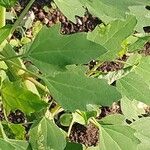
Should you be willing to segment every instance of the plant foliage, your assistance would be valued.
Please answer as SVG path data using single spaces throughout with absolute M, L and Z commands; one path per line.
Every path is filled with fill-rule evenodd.
M 13 25 L 6 25 L 0 29 L 0 114 L 0 149 L 15 150 L 113 150 L 145 150 L 149 150 L 150 146 L 150 134 L 149 130 L 150 122 L 150 63 L 150 46 L 148 47 L 144 44 L 149 44 L 150 38 L 149 33 L 145 33 L 144 27 L 150 26 L 150 0 L 58 0 L 54 0 L 55 4 L 66 17 L 75 24 L 78 17 L 82 16 L 87 12 L 101 20 L 101 24 L 97 25 L 94 30 L 87 33 L 77 33 L 63 36 L 60 32 L 61 24 L 54 25 L 50 28 L 44 26 L 37 22 L 31 28 L 33 34 L 30 38 L 25 35 L 27 30 L 22 24 L 22 20 L 26 21 L 28 15 L 25 16 L 34 0 L 31 0 Z M 98 143 L 91 145 L 86 144 L 81 140 L 72 141 L 71 138 L 74 127 L 78 123 L 87 130 L 91 124 L 96 128 Z M 0 0 L 0 10 L 12 7 L 20 1 L 13 0 Z M 112 106 L 120 101 L 120 114 L 109 114 Z M 23 33 L 24 37 L 17 40 L 12 38 L 13 32 L 20 29 Z M 121 65 L 121 68 L 113 70 L 110 66 L 105 67 L 105 64 Z M 90 70 L 88 67 L 91 61 L 95 62 L 94 66 Z M 0 15 L 0 19 L 5 17 Z M 73 136 L 78 136 L 74 132 Z M 88 138 L 94 135 L 92 133 Z M 126 59 L 122 59 L 125 55 Z

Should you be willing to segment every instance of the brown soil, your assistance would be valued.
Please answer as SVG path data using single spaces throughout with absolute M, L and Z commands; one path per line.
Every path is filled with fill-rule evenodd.
M 100 71 L 106 73 L 114 71 L 117 71 L 122 69 L 124 65 L 122 62 L 112 61 L 105 61 L 107 62 L 103 62 L 102 64 L 97 67 L 97 71 Z M 97 66 L 97 61 L 93 60 L 88 64 L 90 70 L 95 67 L 96 64 Z M 128 56 L 126 55 L 124 55 L 120 58 L 116 60 L 122 61 L 126 61 L 128 58 Z
M 14 112 L 10 112 L 10 114 L 8 116 L 8 120 L 12 123 L 19 124 L 20 123 L 24 123 L 26 119 L 24 113 L 19 110 L 15 110 Z
M 92 146 L 96 146 L 98 144 L 99 136 L 99 129 L 97 128 L 92 124 L 91 123 L 86 127 L 78 123 L 75 123 L 72 127 L 72 128 L 69 138 L 71 142 L 75 142 L 78 143 L 83 144 L 88 147 Z
M 86 32 L 94 30 L 94 29 L 98 24 L 102 23 L 102 21 L 98 19 L 99 18 L 92 16 L 85 8 L 85 12 L 84 16 L 75 16 L 76 20 L 76 23 L 74 23 L 68 20 L 62 13 L 58 8 L 54 9 L 52 7 L 49 0 L 37 0 L 33 5 L 31 9 L 34 13 L 35 17 L 35 21 L 40 20 L 41 22 L 49 27 L 50 27 L 54 24 L 58 23 L 59 21 L 61 24 L 61 33 L 64 34 L 70 34 L 80 32 Z M 20 0 L 20 3 L 21 7 L 17 6 L 15 10 L 19 13 L 16 13 L 19 15 L 22 9 L 25 7 L 29 0 L 24 0 L 26 1 Z M 44 6 L 47 6 L 48 8 L 48 10 L 46 10 L 45 11 Z
M 120 103 L 121 102 L 116 103 L 115 101 L 111 107 L 105 106 L 103 106 L 99 109 L 101 109 L 101 113 L 100 114 L 97 118 L 98 119 L 100 119 L 112 114 L 122 114 Z

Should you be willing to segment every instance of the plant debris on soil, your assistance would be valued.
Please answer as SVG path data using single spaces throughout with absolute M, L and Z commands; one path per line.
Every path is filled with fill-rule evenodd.
M 69 139 L 71 142 L 75 142 L 78 143 L 83 144 L 88 147 L 92 146 L 96 146 L 98 144 L 99 140 L 99 129 L 95 127 L 92 123 L 88 124 L 88 126 L 87 127 L 78 123 L 74 123 L 74 126 L 73 124 L 71 132 L 69 138 Z

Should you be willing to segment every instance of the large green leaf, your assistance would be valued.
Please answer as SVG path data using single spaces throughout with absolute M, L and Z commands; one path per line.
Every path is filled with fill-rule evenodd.
M 83 8 L 81 3 L 80 0 L 54 0 L 54 1 L 59 9 L 60 9 L 67 18 L 73 22 L 76 23 L 75 15 L 79 16 L 83 16 L 86 10 L 84 9 L 86 8 Z M 73 6 L 73 10 L 72 8 Z
M 140 5 L 144 6 L 146 5 L 150 5 L 150 1 L 148 0 L 123 0 L 119 1 L 119 0 L 118 1 L 114 0 L 80 0 L 84 6 L 86 6 L 90 12 L 98 17 L 106 23 L 108 23 L 110 21 L 117 19 L 121 19 L 125 18 L 127 12 L 129 12 L 129 8 L 127 7 L 131 6 L 135 6 Z
M 134 130 L 131 128 L 127 126 L 123 125 L 102 125 L 104 126 L 100 127 L 100 139 L 99 150 L 112 150 L 113 147 L 113 150 L 127 150 L 131 149 L 132 150 L 136 150 L 139 143 L 138 139 L 134 136 L 135 130 Z
M 66 145 L 65 137 L 60 129 L 55 125 L 53 121 L 46 118 L 41 118 L 43 119 L 39 121 L 35 123 L 34 123 L 30 131 L 30 142 L 33 150 L 42 150 L 40 149 L 47 150 L 64 150 L 64 149 Z
M 139 101 L 141 101 L 147 104 L 150 104 L 149 97 L 150 99 L 150 90 L 149 86 L 145 81 L 140 75 L 136 74 L 133 72 L 130 73 L 124 77 L 118 80 L 117 82 L 117 86 L 118 90 L 123 94 L 121 95 L 128 97 L 130 99 L 135 99 Z
M 64 108 L 73 111 L 77 109 L 86 110 L 86 105 L 91 104 L 95 104 L 102 105 L 107 106 L 105 105 L 110 105 L 115 101 L 119 100 L 121 98 L 120 94 L 116 89 L 116 88 L 107 84 L 105 80 L 90 78 L 89 78 L 82 74 L 77 72 L 69 71 L 64 72 L 58 74 L 54 77 L 48 77 L 44 78 L 45 81 L 51 93 L 55 100 L 57 100 L 60 105 Z
M 136 137 L 138 137 L 140 139 L 141 143 L 138 148 L 138 150 L 149 150 L 150 146 L 150 132 L 149 128 L 150 124 L 150 119 L 149 117 L 147 118 L 141 118 L 141 119 L 136 121 L 131 124 L 131 127 L 135 129 L 137 133 L 136 132 Z
M 15 4 L 17 0 L 0 0 L 0 5 L 6 7 L 6 8 L 11 6 Z
M 86 63 L 89 61 L 98 57 L 106 52 L 105 48 L 86 39 L 86 33 L 77 34 L 64 36 L 59 33 L 59 25 L 54 25 L 51 29 L 44 27 L 37 36 L 35 40 L 31 46 L 29 51 L 27 55 L 30 60 L 38 67 L 42 70 L 44 70 L 44 71 L 48 69 L 50 73 L 50 69 L 53 65 L 53 70 L 57 68 L 63 68 L 67 65 L 72 64 L 79 64 Z
M 89 32 L 88 35 L 88 39 L 94 42 L 98 43 L 107 49 L 107 53 L 104 54 L 99 57 L 100 60 L 104 60 L 104 61 L 116 58 L 117 57 L 119 52 L 121 49 L 121 44 L 123 41 L 124 40 L 133 33 L 135 25 L 136 25 L 136 21 L 135 17 L 131 16 L 128 16 L 125 21 L 119 20 L 114 21 L 112 22 L 106 26 L 97 26 L 93 32 Z
M 43 101 L 35 94 L 22 87 L 15 83 L 8 82 L 4 84 L 1 90 L 1 92 L 3 99 L 4 104 L 6 108 L 13 109 L 19 109 L 25 113 L 29 114 L 34 112 L 39 111 L 47 106 L 47 103 Z
M 85 11 L 84 7 L 85 8 L 87 8 L 89 12 L 98 17 L 106 23 L 107 23 L 113 20 L 119 19 L 123 19 L 127 16 L 125 15 L 130 12 L 129 6 L 130 7 L 138 6 L 142 7 L 148 5 L 150 5 L 150 1 L 148 0 L 123 0 L 119 1 L 113 0 L 75 0 L 77 1 L 69 0 L 54 0 L 58 7 L 71 21 L 75 22 L 75 17 L 76 15 L 83 16 L 83 14 Z M 131 10 L 131 14 L 135 14 L 132 10 Z M 71 8 L 73 7 L 74 9 Z

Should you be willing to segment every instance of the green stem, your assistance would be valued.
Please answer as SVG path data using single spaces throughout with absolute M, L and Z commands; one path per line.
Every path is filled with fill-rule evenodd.
M 5 27 L 5 16 L 6 8 L 1 6 L 0 7 L 0 27 L 1 29 L 4 25 Z
M 9 57 L 5 58 L 7 57 L 0 58 L 0 61 L 7 61 L 12 59 L 25 57 L 25 55 L 23 54 L 19 55 L 13 56 L 11 57 Z M 1 56 L 0 55 L 0 57 L 1 57 Z
M 24 18 L 24 17 L 27 13 L 30 8 L 34 2 L 36 0 L 30 0 L 29 2 L 19 17 L 14 24 L 12 28 L 11 33 L 11 35 L 20 24 Z
M 25 78 L 33 83 L 42 90 L 46 93 L 50 94 L 49 93 L 49 91 L 46 86 L 43 85 L 33 78 L 31 77 L 27 77 Z

